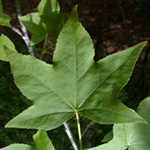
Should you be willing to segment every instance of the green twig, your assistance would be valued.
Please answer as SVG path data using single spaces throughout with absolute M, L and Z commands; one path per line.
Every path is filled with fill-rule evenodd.
M 48 34 L 46 34 L 46 36 L 43 48 L 44 52 L 47 44 L 48 38 Z M 44 54 L 43 50 L 41 54 L 40 57 L 41 60 Z
M 44 44 L 43 49 L 45 49 L 47 44 L 48 39 L 48 35 L 47 33 Z
M 80 150 L 84 150 L 82 148 L 82 137 L 80 123 L 79 116 L 77 110 L 75 110 L 75 111 L 77 122 L 78 133 L 80 146 Z
M 90 121 L 86 128 L 85 129 L 82 133 L 82 138 L 84 135 L 90 127 L 92 125 L 93 121 Z

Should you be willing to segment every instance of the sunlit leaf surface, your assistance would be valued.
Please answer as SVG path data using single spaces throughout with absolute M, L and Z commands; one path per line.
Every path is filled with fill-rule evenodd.
M 132 150 L 149 150 L 150 148 L 150 110 L 150 97 L 144 99 L 139 105 L 137 112 L 149 123 L 147 124 L 139 124 L 133 123 L 129 124 L 118 124 L 114 125 L 113 131 L 114 135 L 113 139 L 109 142 L 100 146 L 93 148 L 87 149 L 90 150 L 127 150 L 125 149 Z
M 94 52 L 92 41 L 89 35 L 78 21 L 76 7 L 75 7 L 71 14 L 71 15 L 59 36 L 57 42 L 52 65 L 46 64 L 46 63 L 31 56 L 26 56 L 6 49 L 6 52 L 9 59 L 15 82 L 22 93 L 33 102 L 33 105 L 24 111 L 19 115 L 10 121 L 6 126 L 7 127 L 44 129 L 49 130 L 58 127 L 75 115 L 75 109 L 80 114 L 98 123 L 107 124 L 131 122 L 138 122 L 142 123 L 145 121 L 138 114 L 121 103 L 117 98 L 118 93 L 127 83 L 130 77 L 136 61 L 142 49 L 146 43 L 144 42 L 137 45 L 126 50 L 109 56 L 96 62 L 93 60 Z

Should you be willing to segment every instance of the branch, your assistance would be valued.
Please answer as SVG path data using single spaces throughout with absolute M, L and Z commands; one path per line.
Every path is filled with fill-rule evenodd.
M 75 142 L 71 131 L 68 123 L 65 122 L 63 125 L 64 125 L 66 134 L 67 134 L 70 141 L 71 142 L 74 149 L 74 150 L 78 150 L 78 148 Z
M 92 125 L 93 121 L 90 121 L 90 122 L 85 129 L 82 134 L 82 138 L 84 135 L 90 127 Z
M 11 27 L 12 30 L 22 37 L 23 35 L 21 31 L 20 33 L 20 30 L 14 27 Z
M 19 34 L 18 30 L 15 29 L 15 31 L 14 28 L 12 30 L 14 31 L 18 34 L 21 36 L 25 43 L 28 49 L 28 51 L 30 54 L 31 55 L 35 57 L 35 56 L 34 52 L 33 47 L 30 46 L 30 41 L 27 30 L 26 29 L 22 22 L 18 19 L 21 29 L 21 30 L 23 34 L 24 35 L 20 35 L 20 33 Z M 22 16 L 22 13 L 20 4 L 20 0 L 15 0 L 16 4 L 16 10 L 18 18 L 20 16 Z

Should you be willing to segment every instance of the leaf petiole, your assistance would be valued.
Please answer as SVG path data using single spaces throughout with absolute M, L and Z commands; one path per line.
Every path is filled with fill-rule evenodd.
M 77 123 L 78 133 L 80 146 L 80 150 L 84 150 L 82 148 L 82 137 L 80 123 L 79 116 L 77 110 L 75 110 L 76 120 L 77 118 Z

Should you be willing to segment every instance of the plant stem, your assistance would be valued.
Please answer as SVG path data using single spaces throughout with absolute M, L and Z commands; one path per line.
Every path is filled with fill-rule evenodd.
M 74 149 L 74 150 L 78 150 L 78 148 L 76 144 L 73 136 L 68 123 L 65 122 L 64 124 L 66 135 L 67 133 L 69 140 L 70 138 L 70 142 L 71 142 Z
M 77 122 L 78 133 L 80 146 L 80 150 L 84 150 L 82 148 L 82 137 L 80 123 L 79 116 L 77 110 L 75 110 L 75 111 Z
M 45 49 L 47 44 L 48 39 L 48 35 L 47 33 L 45 40 L 43 49 Z
M 33 47 L 30 46 L 30 39 L 26 28 L 22 22 L 22 21 L 18 19 L 21 29 L 21 30 L 23 34 L 20 34 L 22 33 L 17 31 L 20 31 L 13 28 L 11 29 L 21 36 L 25 43 L 27 47 L 30 54 L 31 55 L 35 57 L 35 56 L 34 52 Z M 20 0 L 15 0 L 16 6 L 16 10 L 18 18 L 20 16 L 22 16 L 21 5 L 20 4 Z
M 42 60 L 46 47 L 48 39 L 48 34 L 46 34 L 46 36 L 44 44 L 41 55 L 40 56 L 40 60 Z
M 93 121 L 90 121 L 86 128 L 85 129 L 82 133 L 82 138 L 86 132 L 90 127 L 92 125 Z

